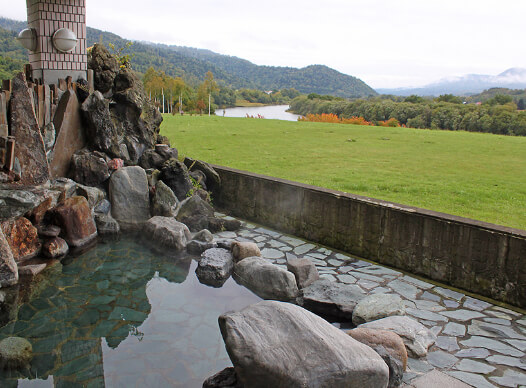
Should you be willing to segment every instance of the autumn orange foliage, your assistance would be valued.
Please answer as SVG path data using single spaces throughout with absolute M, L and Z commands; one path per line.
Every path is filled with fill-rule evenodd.
M 309 114 L 305 117 L 300 117 L 297 121 L 321 122 L 328 123 L 353 124 L 358 125 L 374 125 L 370 122 L 366 121 L 363 117 L 359 117 L 353 116 L 349 118 L 340 118 L 335 114 L 328 114 L 322 113 L 324 114 Z
M 388 127 L 400 127 L 400 124 L 398 120 L 394 118 L 391 118 L 391 119 L 384 121 L 379 121 L 377 122 L 377 126 Z

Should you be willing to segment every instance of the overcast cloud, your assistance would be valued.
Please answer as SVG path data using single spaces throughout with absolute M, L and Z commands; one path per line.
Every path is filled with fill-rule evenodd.
M 174 0 L 87 0 L 87 26 L 113 32 L 127 39 L 149 41 L 209 49 L 216 52 L 246 59 L 260 65 L 268 65 L 302 67 L 312 64 L 324 64 L 340 71 L 360 78 L 373 87 L 419 86 L 442 78 L 469 73 L 497 74 L 511 67 L 526 67 L 525 29 L 526 1 L 518 0 L 486 1 L 482 0 L 270 0 L 255 2 L 236 0 L 202 0 L 198 2 Z M 25 1 L 0 0 L 0 16 L 22 20 L 26 18 Z

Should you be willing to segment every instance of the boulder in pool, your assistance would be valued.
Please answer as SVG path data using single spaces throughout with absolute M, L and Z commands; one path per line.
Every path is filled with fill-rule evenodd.
M 233 259 L 231 254 L 228 250 L 220 248 L 212 248 L 205 251 L 202 255 L 197 268 L 196 269 L 196 274 L 200 282 L 215 287 L 221 287 L 230 276 L 233 268 Z
M 150 217 L 150 209 L 149 190 L 147 178 L 145 171 L 139 166 L 122 167 L 113 173 L 110 179 L 109 189 L 109 193 L 111 204 L 111 211 L 112 215 L 119 223 L 122 229 L 131 229 L 147 221 Z
M 0 366 L 4 369 L 14 369 L 27 367 L 33 356 L 32 346 L 26 339 L 18 337 L 9 337 L 0 341 Z
M 70 247 L 80 247 L 85 245 L 92 241 L 97 235 L 97 229 L 87 199 L 81 196 L 75 196 L 65 200 L 56 207 L 50 211 L 52 222 L 61 228 L 61 235 Z
M 389 373 L 387 365 L 373 349 L 355 340 L 323 319 L 300 307 L 289 303 L 274 301 L 264 301 L 245 308 L 238 312 L 230 312 L 219 316 L 219 324 L 225 345 L 239 381 L 246 387 L 256 388 L 281 387 L 382 388 L 388 387 Z
M 327 279 L 320 279 L 303 289 L 303 307 L 317 314 L 351 320 L 354 309 L 358 302 L 366 296 L 365 292 L 357 285 L 349 285 L 333 282 Z
M 155 216 L 151 218 L 145 223 L 144 232 L 148 240 L 164 247 L 174 249 L 178 251 L 183 251 L 186 247 L 187 243 L 191 238 L 191 234 L 187 226 L 175 220 L 174 218 L 170 217 Z
M 299 294 L 299 292 L 294 275 L 290 272 L 280 267 L 269 262 L 265 259 L 260 257 L 248 257 L 235 264 L 233 276 L 236 282 L 244 286 L 249 289 L 257 295 L 264 299 L 270 299 L 284 301 L 295 301 Z

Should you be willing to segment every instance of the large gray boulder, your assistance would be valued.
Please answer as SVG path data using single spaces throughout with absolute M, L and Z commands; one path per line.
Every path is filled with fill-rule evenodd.
M 260 257 L 248 257 L 235 264 L 233 276 L 236 282 L 244 286 L 249 289 L 257 295 L 264 299 L 271 299 L 283 301 L 295 301 L 299 294 L 299 292 L 294 275 L 290 272 L 280 267 L 270 263 L 266 260 Z
M 297 259 L 287 260 L 287 269 L 294 274 L 297 283 L 299 288 L 302 289 L 310 285 L 319 279 L 319 274 L 316 267 L 313 262 L 306 258 L 301 258 Z
M 191 234 L 188 228 L 183 224 L 170 217 L 155 216 L 147 221 L 144 226 L 144 231 L 146 238 L 150 241 L 155 243 L 156 245 L 180 251 L 184 250 L 188 241 L 191 239 Z
M 405 315 L 405 306 L 404 302 L 399 295 L 389 294 L 372 294 L 361 300 L 356 306 L 353 312 L 352 322 L 357 325 L 395 315 L 400 316 Z
M 124 167 L 114 172 L 110 179 L 109 192 L 112 216 L 118 221 L 122 228 L 132 228 L 138 224 L 145 222 L 150 218 L 150 213 L 149 192 L 147 179 L 145 171 L 141 168 L 137 166 Z
M 174 217 L 177 213 L 179 202 L 177 198 L 171 189 L 160 179 L 155 185 L 154 194 L 152 200 L 152 216 Z
M 359 301 L 363 299 L 366 295 L 364 291 L 359 286 L 336 283 L 326 279 L 321 279 L 316 281 L 309 286 L 303 289 L 303 307 L 317 314 L 351 320 L 354 308 Z
M 310 387 L 343 388 L 387 388 L 389 376 L 388 367 L 378 354 L 369 347 L 356 341 L 323 319 L 308 311 L 292 304 L 273 301 L 264 301 L 247 307 L 239 312 L 226 313 L 219 317 L 219 324 L 225 345 L 239 381 L 246 387 L 257 388 L 299 388 Z
M 231 254 L 228 250 L 220 248 L 213 248 L 205 251 L 202 255 L 197 268 L 196 269 L 196 274 L 200 282 L 215 287 L 221 287 L 231 275 L 233 267 L 233 259 Z
M 107 163 L 108 159 L 106 155 L 98 151 L 90 152 L 87 150 L 81 150 L 74 154 L 71 159 L 71 169 L 70 173 L 73 180 L 78 183 L 89 186 L 97 186 L 101 184 L 109 178 L 110 174 Z
M 358 328 L 377 329 L 391 331 L 397 334 L 401 337 L 405 344 L 409 355 L 415 357 L 423 357 L 427 355 L 427 350 L 436 340 L 436 335 L 421 324 L 415 320 L 406 316 L 392 316 L 363 324 Z
M 19 278 L 18 272 L 18 268 L 11 250 L 7 240 L 4 235 L 1 227 L 0 230 L 0 288 L 11 286 L 17 283 Z
M 209 220 L 214 218 L 214 210 L 211 205 L 198 196 L 194 195 L 181 202 L 179 210 L 176 216 L 177 220 L 185 224 L 194 232 L 209 228 Z

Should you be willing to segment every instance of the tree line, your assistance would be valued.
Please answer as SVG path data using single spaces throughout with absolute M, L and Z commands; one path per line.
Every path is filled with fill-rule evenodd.
M 235 90 L 231 88 L 222 80 L 215 80 L 212 72 L 208 71 L 199 83 L 188 83 L 181 77 L 172 77 L 163 72 L 150 67 L 146 71 L 142 79 L 146 93 L 156 104 L 162 113 L 209 113 L 214 113 L 216 109 L 221 109 L 235 106 L 239 104 L 287 104 L 294 98 L 300 95 L 298 91 L 290 88 L 277 91 L 263 91 L 255 89 L 243 89 Z
M 401 101 L 394 101 L 390 99 L 380 98 L 349 100 L 327 96 L 308 95 L 295 98 L 291 103 L 291 111 L 300 115 L 331 113 L 343 118 L 362 117 L 367 121 L 375 123 L 395 119 L 404 127 L 451 130 L 455 131 L 459 130 L 510 135 L 526 136 L 526 111 L 518 109 L 517 104 L 513 102 L 509 96 L 497 95 L 481 104 L 465 104 L 459 97 L 451 95 L 444 95 L 434 99 L 427 99 L 417 96 L 410 96 Z

